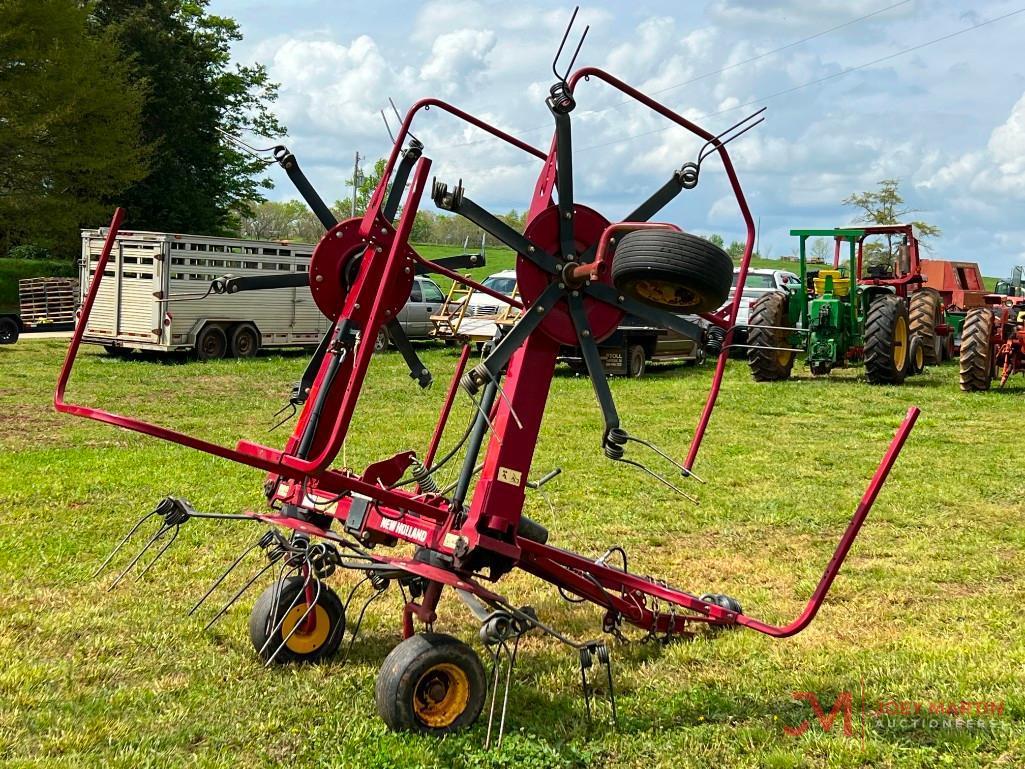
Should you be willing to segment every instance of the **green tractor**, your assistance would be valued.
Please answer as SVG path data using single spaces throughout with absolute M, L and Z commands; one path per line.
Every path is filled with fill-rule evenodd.
M 917 239 L 909 226 L 894 226 L 791 231 L 791 235 L 800 238 L 800 283 L 786 292 L 771 292 L 759 297 L 751 306 L 748 325 L 749 364 L 755 381 L 775 381 L 789 378 L 797 353 L 803 351 L 812 374 L 820 376 L 851 363 L 864 361 L 868 382 L 880 384 L 901 384 L 908 375 L 922 371 L 926 361 L 926 346 L 934 343 L 933 337 L 944 328 L 939 294 L 922 288 Z M 862 248 L 866 235 L 886 234 L 902 236 L 894 265 L 870 268 L 867 276 L 861 276 Z M 833 267 L 811 271 L 807 269 L 806 243 L 809 237 L 831 237 L 835 244 Z M 849 246 L 848 266 L 840 266 L 840 254 L 844 243 Z

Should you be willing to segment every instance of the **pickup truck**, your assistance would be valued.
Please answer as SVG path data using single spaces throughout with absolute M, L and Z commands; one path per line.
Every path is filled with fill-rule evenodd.
M 19 313 L 19 308 L 15 306 L 0 305 L 0 344 L 11 344 L 16 343 L 23 328 Z

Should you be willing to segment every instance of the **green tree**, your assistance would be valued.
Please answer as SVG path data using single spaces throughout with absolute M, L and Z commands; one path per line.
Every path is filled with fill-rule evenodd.
M 920 209 L 908 208 L 899 190 L 899 179 L 885 179 L 878 182 L 876 190 L 853 194 L 841 202 L 845 205 L 860 209 L 860 213 L 856 221 L 873 225 L 905 224 L 904 218 L 911 214 L 918 213 Z M 881 243 L 867 241 L 864 247 L 864 260 L 866 264 L 890 263 L 895 257 L 895 246 L 892 235 L 887 235 L 885 249 Z M 940 228 L 920 220 L 913 220 L 909 222 L 915 227 L 921 240 L 939 236 L 941 232 Z
M 109 221 L 112 204 L 123 200 L 123 190 L 146 175 L 147 148 L 140 131 L 143 91 L 131 82 L 128 66 L 120 57 L 108 34 L 89 29 L 87 13 L 77 0 L 5 0 L 0 3 L 0 159 L 0 255 L 19 243 L 33 243 L 66 255 L 78 253 L 78 229 Z
M 712 234 L 707 237 L 708 241 L 722 249 L 725 250 L 725 244 L 724 240 L 722 236 L 718 234 Z
M 94 21 L 116 40 L 124 60 L 130 63 L 135 78 L 148 86 L 143 112 L 144 139 L 156 146 L 148 176 L 129 189 L 125 198 L 131 227 L 227 235 L 238 231 L 241 217 L 248 215 L 252 205 L 265 199 L 261 191 L 273 185 L 262 173 L 266 164 L 238 149 L 219 132 L 252 133 L 263 136 L 278 136 L 285 132 L 268 108 L 277 95 L 264 66 L 231 66 L 229 45 L 243 37 L 235 20 L 207 13 L 208 0 L 96 0 L 91 7 Z

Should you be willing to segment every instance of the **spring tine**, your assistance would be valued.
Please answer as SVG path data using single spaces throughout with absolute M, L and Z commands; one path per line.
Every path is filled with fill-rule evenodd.
M 680 464 L 674 459 L 656 446 L 646 440 L 627 435 L 627 440 L 632 441 L 647 447 L 665 459 L 679 469 L 685 477 L 691 477 L 703 484 L 706 482 L 686 467 Z
M 493 436 L 500 447 L 502 444 L 502 440 L 490 419 L 488 414 L 483 409 L 476 399 L 470 396 L 471 401 L 488 426 L 492 436 Z
M 725 145 L 760 123 L 764 121 L 764 117 L 746 126 L 738 132 L 723 139 L 729 134 L 766 111 L 766 106 L 750 114 L 718 134 L 704 144 L 698 154 L 698 164 L 700 165 L 707 156 L 712 152 Z
M 497 391 L 500 397 L 505 403 L 509 410 L 510 414 L 514 420 L 519 430 L 523 430 L 523 425 L 511 403 L 500 383 L 497 383 Z
M 310 614 L 314 612 L 319 602 L 322 583 L 320 579 L 315 580 L 316 588 L 316 592 L 312 601 L 305 611 L 295 624 L 288 634 L 267 661 L 264 667 L 269 667 L 281 650 L 302 625 Z
M 699 500 L 681 490 L 669 481 L 642 464 L 626 458 L 622 458 L 617 461 L 619 461 L 635 466 L 642 470 L 696 505 L 699 505 Z
M 561 81 L 565 81 L 565 77 L 558 73 L 556 66 L 560 57 L 579 10 L 579 6 L 575 7 L 570 20 L 564 32 L 564 34 L 552 63 L 552 70 L 555 77 Z
M 117 585 L 138 562 L 153 544 L 167 532 L 171 527 L 163 525 L 131 561 L 107 589 L 107 593 L 114 589 Z
M 259 540 L 243 551 L 227 569 L 217 578 L 206 592 L 190 610 L 186 616 L 192 616 L 214 591 L 229 575 L 240 563 L 245 557 L 255 549 L 261 545 Z
M 154 558 L 150 561 L 136 577 L 136 581 L 141 580 L 150 569 L 166 552 L 175 541 L 180 531 L 180 525 L 175 525 L 171 536 Z
M 308 572 L 304 581 L 302 587 L 285 611 L 281 613 L 281 618 L 274 624 L 272 629 L 269 630 L 267 639 L 257 654 L 261 656 L 266 650 L 274 635 L 278 633 L 283 625 L 285 619 L 290 612 L 297 606 L 300 599 L 304 597 L 306 588 L 312 578 L 312 572 Z M 275 611 L 269 615 L 272 621 L 277 615 L 280 604 L 276 601 L 274 607 Z M 280 649 L 280 645 L 275 652 L 275 656 Z M 280 596 L 280 590 L 277 590 L 277 596 Z
M 518 647 L 521 636 L 517 635 L 513 645 L 513 649 L 509 657 L 503 700 L 503 706 L 502 710 L 497 743 L 496 747 L 501 747 L 504 734 L 505 723 L 508 705 L 508 700 L 513 670 L 515 666 L 518 651 Z
M 567 78 L 571 74 L 578 55 L 589 30 L 589 24 L 585 29 L 579 41 L 574 53 L 566 70 L 566 74 Z M 563 80 L 566 80 L 564 76 Z
M 390 125 L 383 109 L 380 112 L 380 113 L 386 127 L 387 132 L 393 145 L 395 142 L 395 138 L 390 128 Z
M 275 565 L 276 561 L 272 561 L 263 567 L 226 603 L 204 627 L 203 631 L 207 630 L 221 618 L 259 578 Z
M 494 713 L 497 702 L 498 685 L 500 664 L 500 656 L 505 647 L 504 641 L 500 641 L 496 646 L 492 654 L 492 677 L 491 694 L 488 719 L 484 749 L 486 751 L 490 749 L 493 729 Z
M 351 636 L 350 641 L 342 660 L 343 665 L 347 662 L 359 633 L 364 616 L 370 604 L 376 600 L 387 591 L 387 584 L 384 587 L 378 590 L 365 601 L 358 616 L 355 626 L 351 631 Z M 403 599 L 403 606 L 407 602 Z
M 95 571 L 92 575 L 93 579 L 106 567 L 120 550 L 136 532 L 143 523 L 158 512 L 158 508 L 146 514 L 140 518 L 128 533 L 115 547 Z

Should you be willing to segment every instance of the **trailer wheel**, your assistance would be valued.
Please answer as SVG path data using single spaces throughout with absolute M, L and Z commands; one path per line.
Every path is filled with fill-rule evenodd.
M 993 367 L 993 355 L 992 336 L 994 317 L 992 312 L 986 308 L 975 308 L 969 310 L 963 326 L 960 349 L 960 390 L 967 392 L 984 391 L 990 389 Z
M 235 327 L 231 335 L 230 350 L 232 357 L 241 358 L 248 358 L 256 355 L 260 347 L 259 336 L 255 328 L 251 325 L 247 324 L 243 324 Z
M 332 655 L 339 648 L 345 629 L 344 606 L 336 593 L 322 582 L 314 610 L 316 618 L 313 628 L 307 630 L 297 625 L 308 609 L 304 593 L 304 579 L 296 575 L 284 581 L 275 605 L 276 583 L 266 588 L 256 601 L 249 617 L 249 633 L 252 644 L 262 659 L 269 660 L 275 653 L 274 662 L 280 664 L 295 662 L 314 662 Z
M 942 303 L 939 293 L 932 289 L 922 289 L 911 295 L 909 302 L 909 324 L 911 335 L 916 335 L 922 339 L 924 363 L 928 365 L 936 365 L 942 361 L 946 342 L 946 338 L 936 333 L 936 328 L 943 323 Z
M 206 325 L 197 337 L 196 346 L 197 357 L 201 360 L 214 360 L 224 358 L 227 351 L 227 340 L 224 330 L 214 325 Z
M 867 381 L 873 384 L 902 384 L 909 371 L 911 356 L 911 342 L 907 306 L 901 298 L 892 294 L 881 294 L 872 300 L 866 315 L 865 328 L 865 364 Z
M 611 276 L 613 283 L 620 292 L 652 306 L 674 312 L 700 313 L 717 309 L 727 299 L 733 276 L 733 263 L 727 253 L 705 239 L 690 234 L 664 230 L 638 230 L 624 235 L 617 246 L 612 262 Z
M 383 326 L 379 331 L 375 339 L 374 348 L 374 352 L 377 353 L 385 352 L 389 347 L 390 341 L 388 333 L 386 329 Z
M 759 297 L 751 307 L 748 324 L 747 344 L 751 346 L 748 351 L 748 363 L 755 381 L 772 381 L 785 380 L 790 377 L 796 354 L 791 350 L 766 349 L 771 348 L 791 347 L 788 333 L 782 328 L 788 325 L 788 317 L 786 307 L 786 296 L 778 292 L 771 292 Z
M 632 378 L 639 378 L 645 374 L 647 357 L 643 346 L 634 344 L 628 348 L 627 359 L 627 375 Z
M 18 323 L 15 319 L 8 317 L 4 317 L 0 319 L 0 344 L 13 344 L 17 342 L 20 334 L 20 328 Z
M 468 645 L 448 635 L 433 633 L 422 633 L 408 638 L 394 648 L 384 661 L 376 680 L 375 697 L 378 713 L 391 730 L 441 734 L 457 731 L 471 726 L 482 711 L 487 690 L 487 683 L 483 666 L 478 656 Z

